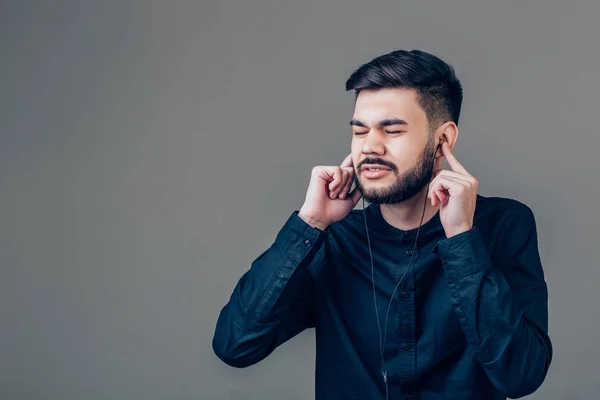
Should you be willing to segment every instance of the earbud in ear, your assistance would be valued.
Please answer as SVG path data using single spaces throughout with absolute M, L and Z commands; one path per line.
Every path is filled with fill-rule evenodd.
M 437 145 L 438 149 L 441 149 L 443 145 L 444 142 L 446 142 L 445 136 L 444 138 L 442 134 L 442 137 L 440 137 L 438 147 Z

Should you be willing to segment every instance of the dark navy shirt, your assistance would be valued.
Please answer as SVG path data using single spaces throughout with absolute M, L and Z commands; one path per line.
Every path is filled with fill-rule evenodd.
M 384 399 L 386 394 L 382 370 L 379 332 L 375 311 L 370 253 L 367 240 L 367 227 L 372 250 L 376 301 L 382 334 L 388 305 L 398 281 L 404 276 L 392 300 L 388 320 L 384 358 L 390 399 L 455 400 L 477 399 L 490 400 L 522 397 L 535 391 L 545 379 L 552 357 L 552 346 L 548 334 L 548 293 L 539 254 L 535 218 L 530 208 L 517 200 L 478 195 L 473 229 L 447 239 L 438 214 L 421 227 L 416 248 L 413 252 L 417 230 L 402 231 L 385 222 L 378 205 L 370 205 L 364 210 L 354 210 L 346 217 L 322 231 L 307 224 L 294 211 L 282 227 L 272 245 L 256 259 L 239 281 L 218 319 L 212 346 L 218 357 L 231 366 L 246 367 L 259 362 L 280 345 L 307 328 L 315 328 L 316 346 L 315 396 L 316 400 L 343 399 Z M 413 264 L 407 269 L 412 256 Z

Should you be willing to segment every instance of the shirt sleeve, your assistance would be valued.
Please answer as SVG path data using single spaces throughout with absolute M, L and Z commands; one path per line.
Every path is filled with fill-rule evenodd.
M 323 244 L 330 231 L 313 228 L 298 216 L 298 211 L 294 211 L 281 229 L 272 245 L 254 260 L 249 270 L 245 272 L 237 283 L 229 300 L 219 314 L 212 343 L 215 354 L 228 365 L 240 368 L 252 365 L 267 357 L 275 348 L 307 328 L 314 326 L 314 286 L 311 271 L 324 263 Z
M 535 218 L 530 208 L 520 203 L 505 221 L 493 262 L 476 225 L 471 230 L 439 242 L 434 248 L 443 262 L 446 280 L 449 286 L 454 311 L 458 317 L 469 344 L 474 348 L 477 358 L 493 384 L 510 398 L 517 398 L 533 393 L 544 382 L 552 357 L 552 347 L 548 332 L 548 293 L 539 254 Z

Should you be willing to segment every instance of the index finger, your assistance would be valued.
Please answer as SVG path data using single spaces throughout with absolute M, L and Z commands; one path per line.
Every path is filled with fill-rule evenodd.
M 470 175 L 467 170 L 463 167 L 452 153 L 447 142 L 443 142 L 442 149 L 442 151 L 449 164 L 453 171 L 464 174 L 465 175 Z
M 349 154 L 344 160 L 341 164 L 340 167 L 353 167 L 352 154 Z

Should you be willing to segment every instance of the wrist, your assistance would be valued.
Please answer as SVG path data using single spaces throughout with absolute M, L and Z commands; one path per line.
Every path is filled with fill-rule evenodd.
M 329 224 L 323 222 L 318 219 L 311 216 L 307 213 L 301 209 L 298 214 L 298 216 L 308 224 L 314 228 L 320 229 L 321 230 L 325 230 Z
M 447 232 L 447 238 L 450 238 L 459 235 L 468 231 L 472 229 L 472 224 L 464 224 L 461 226 L 455 227 L 451 229 Z

